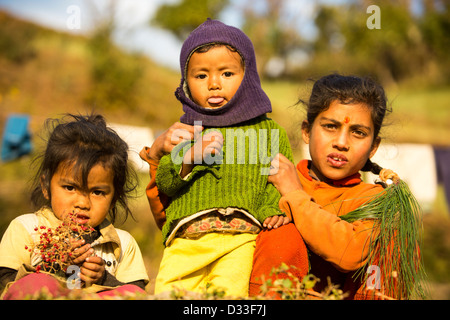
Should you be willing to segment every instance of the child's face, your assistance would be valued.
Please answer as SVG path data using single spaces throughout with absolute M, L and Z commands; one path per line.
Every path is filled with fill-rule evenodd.
M 322 181 L 330 179 L 333 180 L 340 180 L 358 172 L 362 169 L 368 159 L 374 155 L 378 147 L 380 139 L 378 138 L 374 140 L 374 127 L 369 108 L 362 104 L 342 104 L 338 101 L 333 101 L 328 109 L 320 113 L 314 121 L 310 130 L 305 126 L 302 127 L 304 143 L 309 143 L 309 149 L 313 164 L 311 168 L 312 173 Z
M 188 66 L 186 79 L 191 95 L 192 100 L 201 107 L 206 108 L 218 108 L 224 106 L 234 95 L 238 89 L 244 77 L 244 69 L 241 63 L 241 58 L 239 53 L 230 51 L 226 46 L 220 46 L 209 49 L 209 51 L 202 53 L 195 52 L 191 57 Z
M 55 215 L 58 219 L 63 220 L 69 212 L 77 212 L 78 223 L 82 224 L 86 224 L 92 227 L 98 226 L 106 217 L 111 207 L 113 198 L 115 193 L 113 182 L 114 175 L 111 169 L 103 167 L 101 164 L 94 165 L 88 175 L 87 185 L 87 189 L 82 189 L 78 178 L 74 176 L 73 165 L 65 166 L 60 165 L 50 181 L 50 198 L 46 191 L 43 191 L 45 197 L 51 200 L 51 206 Z

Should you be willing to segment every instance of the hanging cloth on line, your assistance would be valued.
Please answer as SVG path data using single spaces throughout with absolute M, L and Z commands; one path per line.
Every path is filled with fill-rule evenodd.
M 2 162 L 11 161 L 16 159 L 24 155 L 29 154 L 32 150 L 32 146 L 31 135 L 29 129 L 29 116 L 20 114 L 11 114 L 8 118 L 5 126 L 2 141 L 1 156 Z
M 446 200 L 449 208 L 450 206 L 450 147 L 434 147 L 434 156 L 435 154 L 436 167 L 438 182 L 443 184 L 445 190 Z

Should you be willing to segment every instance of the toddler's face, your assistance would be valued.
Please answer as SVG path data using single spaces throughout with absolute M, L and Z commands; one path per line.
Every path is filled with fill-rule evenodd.
M 76 177 L 73 168 L 73 164 L 62 166 L 60 165 L 50 181 L 50 195 L 44 190 L 44 196 L 51 201 L 51 206 L 56 217 L 62 221 L 69 212 L 74 212 L 78 213 L 78 223 L 82 224 L 86 224 L 92 227 L 98 226 L 106 217 L 111 207 L 115 191 L 113 181 L 114 177 L 112 169 L 103 167 L 101 164 L 94 165 L 88 175 L 87 186 L 86 190 L 81 187 L 78 177 Z
M 230 51 L 226 46 L 212 47 L 209 51 L 202 53 L 195 52 L 191 57 L 188 66 L 186 78 L 189 89 L 191 94 L 191 98 L 195 103 L 204 108 L 218 108 L 223 106 L 230 101 L 238 89 L 244 77 L 244 69 L 241 63 L 241 58 L 239 53 Z

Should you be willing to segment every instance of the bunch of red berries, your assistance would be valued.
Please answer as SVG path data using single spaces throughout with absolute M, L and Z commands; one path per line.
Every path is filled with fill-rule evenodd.
M 73 249 L 72 242 L 80 239 L 84 236 L 91 233 L 95 230 L 91 227 L 78 223 L 76 219 L 77 213 L 70 212 L 58 227 L 54 228 L 43 226 L 34 227 L 34 231 L 39 232 L 39 241 L 30 246 L 25 246 L 26 251 L 33 252 L 37 261 L 32 264 L 36 265 L 36 272 L 44 271 L 54 273 L 65 273 L 68 267 L 73 264 Z

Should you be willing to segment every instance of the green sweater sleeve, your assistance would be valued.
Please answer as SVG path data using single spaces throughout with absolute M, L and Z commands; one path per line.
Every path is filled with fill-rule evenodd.
M 264 193 L 263 200 L 259 209 L 260 213 L 259 216 L 266 218 L 271 216 L 278 215 L 285 215 L 279 208 L 279 202 L 281 195 L 273 184 L 267 183 Z M 272 159 L 278 153 L 280 153 L 287 157 L 293 163 L 293 156 L 289 140 L 285 130 L 280 127 L 278 129 L 278 137 L 272 137 L 271 145 L 277 145 L 279 150 L 272 150 L 270 157 Z
M 166 155 L 161 158 L 155 178 L 158 189 L 165 194 L 171 197 L 181 188 L 186 185 L 187 181 L 182 179 L 179 173 L 181 168 L 183 156 L 182 158 L 182 154 L 184 154 L 183 150 L 185 150 L 191 146 L 191 141 L 187 141 L 177 145 L 172 151 L 171 153 Z
M 159 190 L 171 198 L 178 193 L 182 188 L 190 184 L 196 177 L 200 173 L 207 170 L 212 172 L 216 175 L 220 174 L 216 167 L 218 165 L 209 165 L 205 163 L 197 164 L 187 176 L 183 179 L 180 175 L 184 154 L 193 146 L 194 142 L 195 141 L 186 141 L 175 146 L 171 153 L 166 155 L 161 158 L 156 175 L 156 183 Z

